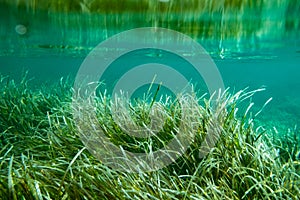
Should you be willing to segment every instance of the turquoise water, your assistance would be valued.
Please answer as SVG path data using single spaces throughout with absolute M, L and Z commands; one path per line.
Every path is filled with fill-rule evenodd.
M 0 0 L 0 199 L 268 199 L 298 199 L 300 191 L 300 128 L 300 0 L 98 0 Z M 206 101 L 190 95 L 183 95 L 173 101 L 173 88 L 188 83 L 182 77 L 193 83 L 199 97 L 206 93 Z M 110 98 L 113 90 L 136 84 L 141 86 L 134 91 L 129 106 L 125 98 Z M 207 100 L 214 85 L 222 87 L 220 76 L 229 92 L 216 101 L 212 98 Z M 189 37 L 173 37 L 171 29 Z M 98 73 L 103 75 L 104 84 L 97 85 Z M 146 44 L 146 48 L 133 49 L 132 40 L 135 45 Z M 107 48 L 94 48 L 101 42 L 109 44 Z M 124 31 L 132 32 L 136 33 L 124 38 Z M 157 44 L 168 44 L 166 48 L 155 48 Z M 117 42 L 106 43 L 119 34 Z M 168 94 L 167 99 L 156 100 L 164 94 Z M 200 47 L 194 43 L 199 44 L 208 52 L 198 51 Z M 147 98 L 140 101 L 143 93 L 147 91 Z M 157 80 L 153 76 L 154 69 L 158 72 Z M 221 72 L 218 77 L 214 66 Z M 209 54 L 216 66 L 207 58 Z M 137 29 L 142 27 L 152 27 L 147 29 Z M 247 87 L 246 92 L 239 92 Z M 258 92 L 251 96 L 253 90 Z
M 58 12 L 43 10 L 32 10 L 25 7 L 19 7 L 2 3 L 0 5 L 0 73 L 20 80 L 23 71 L 28 71 L 31 86 L 38 88 L 41 84 L 46 84 L 58 81 L 62 77 L 74 78 L 83 60 L 98 43 L 117 33 L 134 28 L 155 26 L 168 28 L 184 33 L 200 43 L 209 53 L 220 71 L 226 87 L 230 87 L 234 91 L 246 88 L 255 89 L 266 86 L 266 91 L 259 93 L 254 97 L 255 109 L 259 109 L 271 96 L 273 99 L 256 120 L 270 130 L 275 126 L 277 130 L 286 131 L 300 125 L 300 24 L 299 20 L 300 6 L 299 1 L 282 1 L 287 3 L 267 4 L 241 9 L 204 11 L 200 14 L 195 11 L 185 11 L 181 13 L 164 12 L 158 13 L 151 11 L 143 12 L 133 11 L 97 13 Z M 114 83 L 117 78 L 110 74 L 110 84 Z M 127 64 L 133 61 L 124 59 Z M 116 67 L 115 72 L 121 73 Z M 186 69 L 187 74 L 192 72 Z M 136 59 L 145 59 L 140 57 Z

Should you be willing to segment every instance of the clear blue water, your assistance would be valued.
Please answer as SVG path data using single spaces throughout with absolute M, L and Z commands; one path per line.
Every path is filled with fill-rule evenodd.
M 246 88 L 255 89 L 266 86 L 266 91 L 256 95 L 253 100 L 258 110 L 270 97 L 274 98 L 257 120 L 271 130 L 273 126 L 282 131 L 300 125 L 300 16 L 299 1 L 293 1 L 294 5 L 264 5 L 257 10 L 252 8 L 229 12 L 219 11 L 204 13 L 198 16 L 193 12 L 184 12 L 180 14 L 159 14 L 148 12 L 132 12 L 92 14 L 88 13 L 74 13 L 50 12 L 46 10 L 32 12 L 32 11 L 0 3 L 0 73 L 20 80 L 23 71 L 28 71 L 32 86 L 37 88 L 41 85 L 57 81 L 62 77 L 68 77 L 74 78 L 83 60 L 98 43 L 117 33 L 134 28 L 156 26 L 169 28 L 187 34 L 202 45 L 210 54 L 222 75 L 225 85 L 235 91 Z M 116 80 L 111 75 L 111 84 Z M 130 64 L 131 60 L 126 60 L 122 61 Z M 116 67 L 115 72 L 121 73 Z

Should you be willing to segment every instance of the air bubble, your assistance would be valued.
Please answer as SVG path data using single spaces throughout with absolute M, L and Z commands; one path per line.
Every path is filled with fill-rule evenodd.
M 16 25 L 15 29 L 16 33 L 20 34 L 18 35 L 23 35 L 27 33 L 27 27 L 25 25 L 19 24 L 17 25 Z

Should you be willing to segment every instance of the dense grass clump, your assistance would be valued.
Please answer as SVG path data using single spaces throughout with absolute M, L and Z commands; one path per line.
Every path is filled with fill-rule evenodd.
M 235 94 L 224 93 L 219 95 L 217 102 L 217 113 L 213 111 L 211 99 L 199 98 L 195 95 L 197 102 L 197 111 L 193 113 L 198 121 L 193 142 L 184 155 L 165 168 L 151 172 L 128 173 L 112 169 L 98 161 L 87 149 L 80 139 L 80 131 L 74 121 L 72 114 L 72 94 L 71 85 L 64 80 L 53 86 L 33 90 L 28 87 L 26 79 L 18 83 L 8 77 L 1 77 L 0 98 L 0 195 L 1 199 L 297 199 L 300 195 L 300 175 L 299 140 L 296 133 L 287 135 L 288 140 L 282 140 L 271 132 L 260 127 L 255 129 L 252 117 L 248 117 L 249 109 L 238 118 L 237 109 L 240 102 L 252 96 L 256 92 L 242 91 Z M 111 113 L 111 99 L 103 94 L 95 98 L 97 122 L 93 120 L 89 123 L 99 123 L 112 142 L 134 151 L 148 151 L 143 147 L 150 147 L 154 144 L 158 148 L 177 131 L 176 127 L 182 119 L 180 106 L 177 102 L 161 101 L 154 103 L 147 101 L 141 101 L 131 105 L 131 115 L 135 121 L 143 125 L 149 124 L 149 108 L 155 105 L 169 117 L 159 135 L 157 140 L 144 140 L 126 136 L 123 130 L 114 123 Z M 213 117 L 218 120 L 220 127 L 220 135 L 218 141 L 205 157 L 199 157 L 199 149 Z

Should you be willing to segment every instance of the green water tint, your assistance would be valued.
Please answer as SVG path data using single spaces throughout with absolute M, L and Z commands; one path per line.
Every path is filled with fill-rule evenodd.
M 126 198 L 154 198 L 193 199 L 202 198 L 259 199 L 269 197 L 273 199 L 296 199 L 300 196 L 299 165 L 300 85 L 299 76 L 300 52 L 300 4 L 300 0 L 264 1 L 171 1 L 167 2 L 151 1 L 68 1 L 18 1 L 19 3 L 3 0 L 0 4 L 0 74 L 8 75 L 8 79 L 1 76 L 0 114 L 0 196 L 34 198 L 77 198 L 84 195 L 88 198 L 94 197 L 113 198 L 122 196 Z M 216 149 L 205 160 L 198 160 L 194 153 L 198 144 L 193 144 L 190 152 L 177 162 L 165 169 L 154 173 L 135 175 L 119 174 L 104 166 L 86 151 L 78 137 L 70 111 L 71 84 L 59 83 L 59 78 L 69 76 L 71 82 L 86 55 L 100 42 L 122 31 L 145 26 L 153 26 L 169 28 L 186 34 L 201 43 L 215 61 L 231 94 L 247 87 L 251 90 L 266 86 L 266 91 L 258 93 L 246 102 L 228 107 L 228 123 L 224 124 L 225 131 Z M 116 60 L 114 69 L 107 70 L 108 81 L 110 86 L 119 78 L 121 71 Z M 140 59 L 158 60 L 166 54 L 145 53 Z M 270 97 L 274 98 L 254 120 L 254 124 L 248 123 Z M 23 78 L 20 71 L 28 71 L 30 81 L 19 84 L 17 80 Z M 251 101 L 255 103 L 245 118 L 244 115 Z M 145 86 L 134 94 L 138 97 L 149 86 Z M 157 94 L 168 93 L 162 86 Z M 120 62 L 130 63 L 134 60 L 120 59 Z M 156 96 L 156 84 L 150 92 Z M 185 74 L 192 74 L 192 70 L 185 70 Z M 151 106 L 152 98 L 145 103 Z M 205 130 L 204 122 L 199 130 Z M 137 120 L 144 115 L 136 115 Z M 198 76 L 200 87 L 203 84 Z M 133 138 L 125 138 L 129 141 Z
M 257 99 L 258 108 L 270 97 L 274 97 L 270 110 L 270 114 L 265 116 L 261 122 L 265 122 L 269 128 L 276 126 L 283 131 L 298 124 L 300 115 L 299 100 L 300 81 L 298 77 L 300 73 L 298 67 L 300 62 L 299 49 L 299 23 L 300 1 L 294 0 L 287 0 L 278 2 L 242 1 L 213 1 L 200 3 L 196 1 L 172 1 L 168 2 L 150 1 L 135 1 L 115 3 L 108 1 L 46 1 L 40 4 L 33 1 L 20 2 L 16 4 L 9 1 L 1 1 L 0 6 L 1 11 L 0 18 L 1 23 L 0 34 L 1 38 L 0 55 L 0 72 L 20 79 L 20 71 L 29 70 L 29 74 L 36 79 L 38 84 L 45 82 L 51 82 L 67 75 L 74 77 L 85 56 L 100 42 L 113 35 L 133 28 L 151 26 L 165 27 L 182 32 L 200 42 L 209 53 L 215 61 L 227 86 L 233 88 L 240 89 L 250 86 L 253 90 L 262 86 L 268 87 L 266 93 Z M 187 69 L 185 73 L 193 73 Z M 115 82 L 113 77 L 109 82 Z M 199 81 L 200 86 L 204 83 Z M 125 62 L 132 62 L 130 59 Z
M 0 72 L 20 79 L 20 71 L 29 70 L 29 74 L 36 79 L 38 84 L 59 79 L 62 76 L 70 75 L 74 77 L 85 56 L 100 42 L 117 33 L 137 27 L 154 26 L 169 28 L 184 33 L 198 41 L 210 54 L 217 64 L 226 85 L 234 90 L 249 87 L 253 89 L 263 86 L 267 86 L 267 93 L 257 100 L 258 108 L 270 97 L 274 97 L 270 114 L 260 121 L 270 121 L 270 128 L 274 125 L 281 126 L 285 130 L 298 124 L 300 113 L 299 92 L 300 88 L 299 71 L 300 56 L 299 25 L 300 0 L 285 0 L 273 2 L 262 1 L 211 1 L 207 2 L 191 1 L 171 1 L 167 2 L 153 1 L 145 1 L 116 2 L 96 0 L 91 2 L 85 1 L 47 1 L 40 3 L 33 1 L 20 1 L 16 3 L 4 0 L 0 4 L 0 36 L 1 40 L 0 53 Z M 269 115 L 276 116 L 274 121 L 270 119 Z M 193 73 L 189 69 L 184 73 Z M 154 55 L 144 55 L 154 58 Z M 130 59 L 125 62 L 132 62 Z M 115 81 L 112 77 L 111 82 Z

